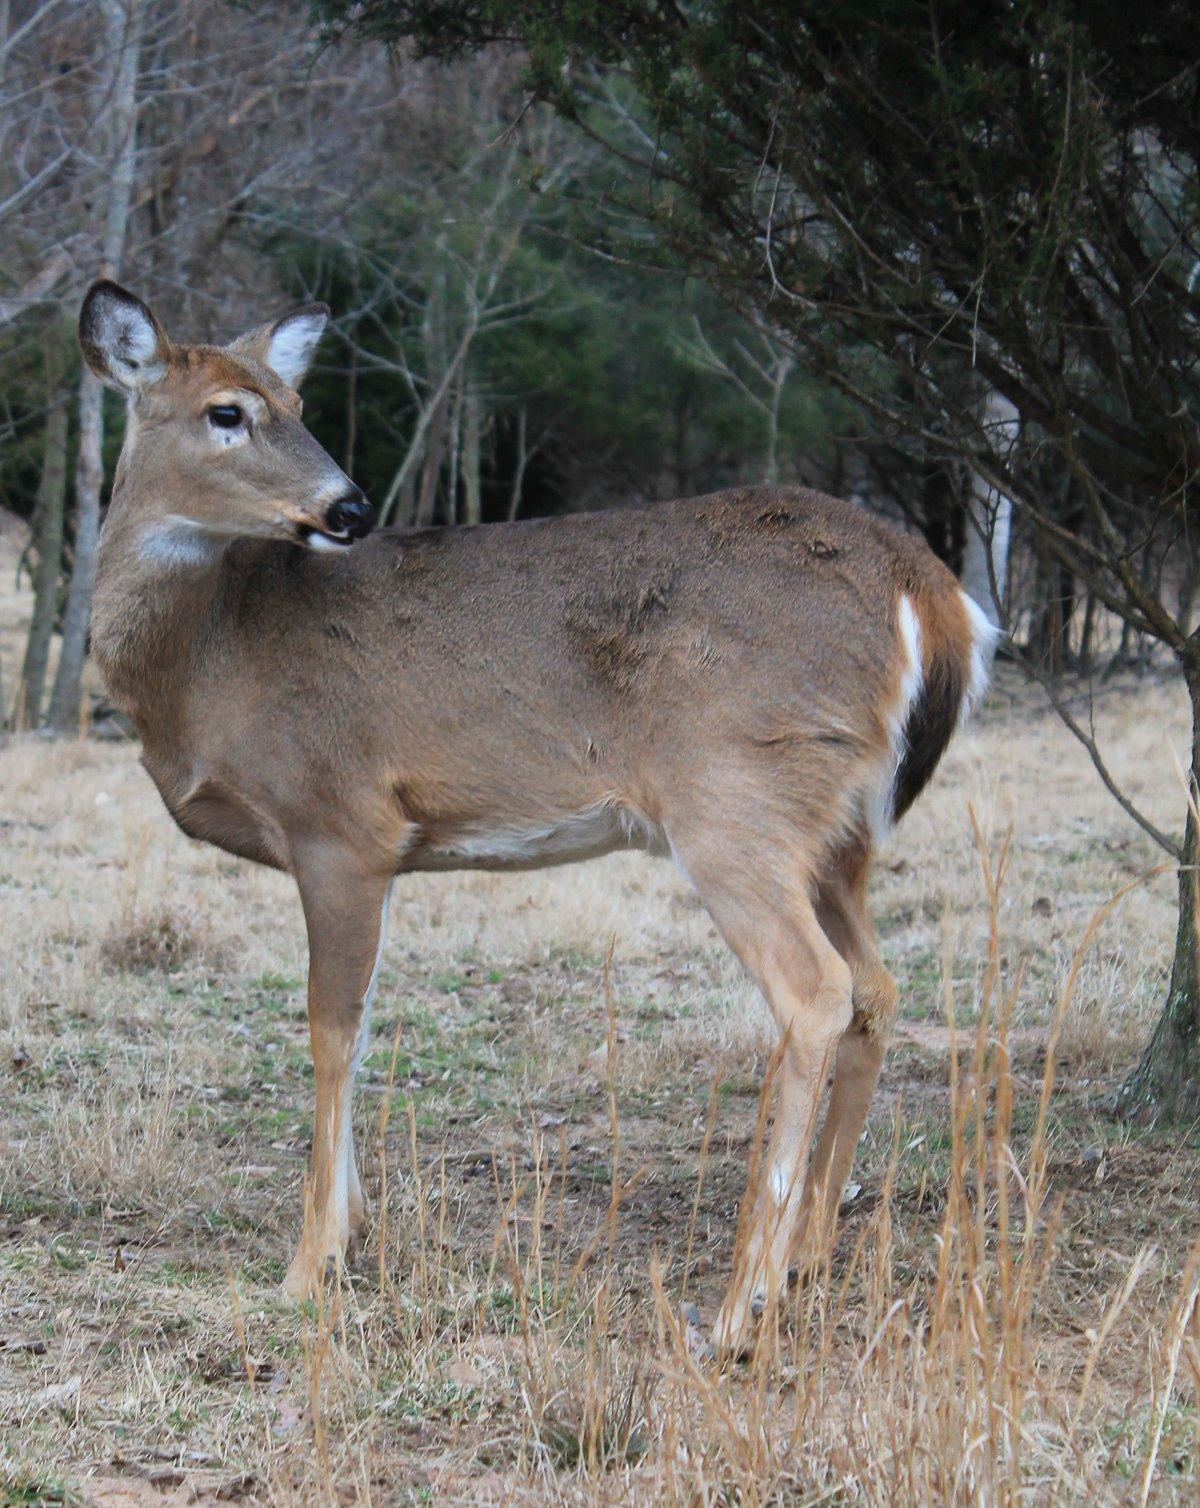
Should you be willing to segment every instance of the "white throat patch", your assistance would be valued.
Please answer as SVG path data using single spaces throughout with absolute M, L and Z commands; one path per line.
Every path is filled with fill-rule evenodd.
M 209 565 L 215 560 L 222 547 L 221 538 L 207 531 L 195 521 L 179 515 L 169 515 L 145 527 L 140 536 L 140 548 L 143 559 L 163 567 L 184 569 Z

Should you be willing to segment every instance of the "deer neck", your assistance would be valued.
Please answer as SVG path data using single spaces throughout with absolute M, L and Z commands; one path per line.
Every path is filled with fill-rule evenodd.
M 169 514 L 149 518 L 129 513 L 116 494 L 101 537 L 91 627 L 93 652 L 110 693 L 130 713 L 144 741 L 156 740 L 177 726 L 186 692 L 195 675 L 212 606 L 220 581 L 227 541 L 201 532 L 185 519 Z

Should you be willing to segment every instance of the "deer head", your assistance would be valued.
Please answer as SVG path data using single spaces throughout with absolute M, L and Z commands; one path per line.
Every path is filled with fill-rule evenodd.
M 374 517 L 370 503 L 304 427 L 297 389 L 329 318 L 324 304 L 307 304 L 222 346 L 172 344 L 150 309 L 136 297 L 108 280 L 90 288 L 80 312 L 79 337 L 85 361 L 101 380 L 127 394 L 130 409 L 112 511 L 124 521 L 136 520 L 182 542 L 246 536 L 292 540 L 314 549 L 342 550 L 370 530 Z

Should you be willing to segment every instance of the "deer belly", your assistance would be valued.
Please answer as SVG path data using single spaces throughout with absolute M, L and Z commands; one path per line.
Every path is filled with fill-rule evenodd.
M 622 802 L 604 801 L 570 814 L 544 821 L 516 821 L 509 819 L 434 822 L 420 828 L 405 856 L 403 868 L 415 870 L 488 869 L 528 869 L 577 862 L 629 847 L 664 856 L 671 850 L 662 828 L 634 807 Z

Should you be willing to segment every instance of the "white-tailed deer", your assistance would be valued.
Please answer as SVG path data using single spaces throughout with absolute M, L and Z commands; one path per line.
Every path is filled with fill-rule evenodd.
M 799 488 L 749 489 L 629 510 L 485 527 L 370 532 L 370 505 L 304 428 L 295 391 L 328 315 L 309 305 L 224 347 L 173 345 L 142 302 L 104 281 L 84 301 L 79 336 L 90 367 L 129 395 L 129 420 L 100 549 L 91 643 L 107 683 L 140 731 L 145 765 L 184 832 L 295 876 L 311 948 L 308 1002 L 316 1091 L 310 1212 L 286 1285 L 296 1296 L 311 1293 L 363 1219 L 350 1107 L 394 876 L 416 870 L 550 866 L 631 847 L 672 856 L 767 999 L 781 1032 L 778 1104 L 743 1254 L 716 1326 L 719 1346 L 741 1349 L 763 1304 L 779 1291 L 804 1228 L 814 1242 L 828 1238 L 877 1078 L 898 993 L 877 952 L 864 898 L 874 844 L 924 787 L 964 711 L 983 688 L 993 635 L 987 620 L 923 544 L 852 506 Z M 808 1167 L 813 1114 L 831 1069 L 830 1105 Z

